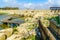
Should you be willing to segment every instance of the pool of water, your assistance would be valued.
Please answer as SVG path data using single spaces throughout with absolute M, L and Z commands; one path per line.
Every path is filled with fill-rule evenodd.
M 0 15 L 0 20 L 4 19 L 5 18 L 9 16 L 7 15 Z M 2 24 L 1 21 L 0 24 Z
M 25 21 L 19 18 L 17 18 L 10 21 L 14 22 L 18 22 L 23 23 Z
M 24 20 L 20 18 L 14 18 L 16 19 L 12 19 L 11 22 L 15 22 L 20 24 L 25 22 L 24 21 Z M 15 27 L 19 25 L 14 23 L 9 25 L 11 25 L 11 27 Z
M 16 18 L 11 20 L 13 22 L 23 22 L 25 21 L 20 18 Z M 9 15 L 0 15 L 0 20 L 2 20 L 6 18 L 7 17 L 9 17 Z
M 0 15 L 0 20 L 4 19 L 5 18 L 9 16 L 7 15 Z
M 11 22 L 17 22 L 21 24 L 21 23 L 24 23 L 24 20 L 20 18 L 17 18 L 10 20 Z M 6 17 L 9 17 L 9 15 L 0 15 L 0 20 L 2 20 L 5 19 Z M 10 26 L 17 26 L 17 24 L 10 24 Z M 2 25 L 2 22 L 0 22 L 0 25 Z M 2 28 L 0 28 L 1 30 Z M 1 26 L 0 26 L 1 27 Z

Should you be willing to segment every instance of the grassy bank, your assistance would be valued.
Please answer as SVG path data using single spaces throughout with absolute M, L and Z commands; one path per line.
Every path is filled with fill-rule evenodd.
M 9 13 L 1 12 L 0 15 L 8 14 Z

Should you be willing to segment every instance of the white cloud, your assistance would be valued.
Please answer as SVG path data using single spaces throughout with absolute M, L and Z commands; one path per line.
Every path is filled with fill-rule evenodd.
M 26 8 L 37 9 L 47 9 L 52 6 L 57 6 L 55 5 L 60 6 L 60 0 L 49 0 L 43 3 L 35 3 L 37 4 L 33 3 L 20 3 L 16 0 L 4 0 L 2 1 L 6 3 L 6 6 L 18 7 L 22 8 Z
M 10 0 L 3 0 L 4 2 L 8 2 Z
M 30 3 L 26 4 L 28 3 L 24 3 L 23 6 L 27 8 L 29 8 L 34 4 Z
M 60 5 L 60 0 L 58 0 L 56 1 L 55 2 L 59 7 Z
M 35 3 L 30 3 L 24 4 L 24 7 L 27 8 L 38 9 L 47 9 L 53 5 L 54 4 L 54 0 L 48 0 L 47 2 L 43 3 L 39 3 L 33 4 Z
M 16 0 L 3 0 L 3 2 L 8 3 L 16 3 L 18 1 Z
M 8 2 L 10 0 L 3 0 L 3 2 Z
M 2 0 L 5 4 L 5 6 L 10 7 L 8 6 L 12 7 L 17 6 L 19 5 L 17 1 L 18 0 Z

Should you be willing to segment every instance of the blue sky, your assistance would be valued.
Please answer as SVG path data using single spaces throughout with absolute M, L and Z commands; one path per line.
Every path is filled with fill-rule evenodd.
M 29 8 L 32 9 L 50 9 L 48 8 L 52 6 L 56 6 L 60 7 L 60 0 L 0 0 L 0 7 L 19 7 L 21 9 Z
M 24 3 L 43 3 L 47 1 L 48 0 L 18 0 L 19 2 Z

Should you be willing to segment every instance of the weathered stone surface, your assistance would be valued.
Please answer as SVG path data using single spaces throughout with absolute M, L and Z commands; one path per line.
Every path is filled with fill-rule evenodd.
M 7 37 L 11 36 L 13 32 L 13 29 L 11 28 L 6 29 L 0 30 L 0 33 L 5 33 L 3 34 L 7 35 Z
M 22 35 L 20 36 L 28 37 L 29 36 L 29 32 L 28 32 L 27 28 L 23 27 L 17 27 L 18 34 Z
M 5 34 L 4 33 L 0 33 L 0 40 L 5 40 Z
M 13 35 L 6 39 L 7 40 L 20 40 L 24 37 L 18 34 L 13 34 Z

